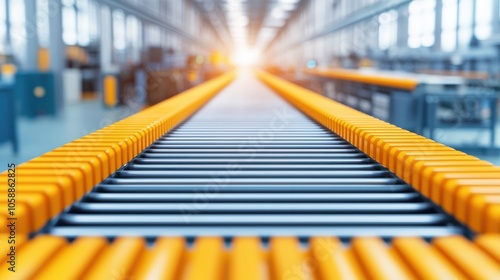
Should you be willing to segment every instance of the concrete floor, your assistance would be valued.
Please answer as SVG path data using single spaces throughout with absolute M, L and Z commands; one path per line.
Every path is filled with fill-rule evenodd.
M 39 117 L 35 119 L 30 119 L 20 118 L 18 121 L 18 134 L 20 145 L 20 150 L 17 155 L 13 154 L 10 144 L 0 144 L 0 170 L 5 170 L 8 163 L 12 162 L 18 164 L 33 158 L 71 141 L 126 117 L 138 111 L 140 107 L 120 107 L 112 109 L 104 108 L 100 101 L 95 100 L 93 101 L 83 101 L 74 105 L 67 105 L 58 117 Z M 489 138 L 488 132 L 480 132 L 456 128 L 451 130 L 440 130 L 435 133 L 437 140 L 446 144 L 454 146 L 465 143 L 471 146 L 481 143 L 486 144 Z M 471 154 L 500 166 L 500 155 L 493 155 L 482 152 L 466 151 Z M 497 129 L 496 146 L 500 148 L 500 124 Z
M 140 108 L 130 107 L 119 107 L 110 109 L 104 107 L 101 101 L 97 100 L 83 101 L 77 104 L 71 105 L 66 105 L 57 117 L 42 116 L 34 119 L 18 118 L 18 127 L 19 151 L 17 155 L 12 152 L 12 147 L 10 143 L 4 143 L 0 144 L 0 170 L 5 170 L 7 167 L 7 163 L 14 163 L 18 164 L 31 159 L 71 141 L 117 121 L 137 112 Z

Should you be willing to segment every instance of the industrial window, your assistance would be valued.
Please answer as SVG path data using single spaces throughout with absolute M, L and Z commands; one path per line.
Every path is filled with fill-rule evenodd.
M 112 15 L 113 23 L 113 45 L 115 50 L 119 50 L 121 51 L 126 49 L 126 41 L 125 20 L 125 15 L 122 11 L 118 10 L 114 10 Z
M 62 18 L 63 24 L 63 40 L 66 45 L 77 45 L 77 32 L 76 17 L 76 13 L 74 4 L 74 0 L 63 0 Z
M 459 40 L 459 45 L 463 47 L 469 45 L 472 34 L 473 10 L 473 0 L 461 0 L 459 6 L 459 32 L 458 36 Z
M 160 28 L 154 25 L 147 25 L 146 28 L 146 42 L 147 46 L 160 46 Z
M 435 40 L 434 36 L 435 22 L 435 10 L 436 0 L 426 0 L 424 1 L 413 1 L 409 6 L 409 23 L 408 32 L 409 36 L 408 41 L 408 45 L 410 48 L 429 47 L 433 45 Z
M 385 50 L 396 45 L 397 41 L 397 22 L 398 14 L 396 10 L 391 10 L 391 11 L 380 14 L 378 19 L 379 21 L 379 47 L 381 50 Z
M 325 26 L 326 22 L 326 15 L 325 11 L 327 11 L 325 4 L 327 4 L 322 1 L 314 1 L 315 9 L 315 14 L 316 14 L 314 18 L 315 28 L 315 32 L 318 32 Z
M 142 41 L 141 22 L 134 16 L 128 16 L 127 19 L 126 26 L 127 34 L 126 32 L 127 38 L 127 45 L 132 47 L 135 50 L 140 50 Z
M 27 39 L 26 32 L 25 9 L 25 5 L 24 0 L 17 0 L 15 1 L 10 1 L 9 4 L 10 34 L 10 40 L 12 49 L 12 53 L 19 63 L 22 65 L 25 63 L 26 55 L 26 43 Z
M 6 33 L 6 13 L 5 9 L 6 5 L 5 0 L 0 0 L 0 52 L 5 53 L 5 45 L 4 45 L 6 38 L 5 39 Z
M 89 38 L 90 42 L 97 42 L 99 39 L 101 32 L 99 22 L 100 24 L 100 9 L 99 4 L 94 1 L 90 1 L 89 3 L 88 10 L 88 20 Z
M 41 47 L 48 47 L 50 42 L 50 34 L 49 32 L 50 28 L 49 21 L 49 17 L 51 12 L 49 9 L 49 0 L 36 0 L 36 14 L 37 26 L 38 38 L 38 42 Z
M 78 38 L 78 44 L 81 46 L 86 46 L 89 44 L 90 40 L 90 28 L 89 5 L 89 1 L 87 0 L 77 0 L 77 18 L 78 26 L 77 24 L 78 34 L 77 32 Z
M 18 1 L 10 1 L 9 3 L 10 23 L 10 27 L 11 41 L 14 47 L 19 44 L 21 44 L 26 41 L 26 35 L 25 12 L 25 5 L 24 0 Z
M 455 50 L 456 46 L 457 28 L 457 15 L 458 9 L 457 11 L 458 5 L 457 0 L 443 0 L 442 13 L 442 23 L 441 42 L 441 46 L 443 51 L 451 51 Z
M 492 30 L 492 16 L 493 4 L 492 0 L 476 0 L 475 27 L 474 31 L 476 36 L 479 40 L 483 40 L 488 38 L 491 34 Z

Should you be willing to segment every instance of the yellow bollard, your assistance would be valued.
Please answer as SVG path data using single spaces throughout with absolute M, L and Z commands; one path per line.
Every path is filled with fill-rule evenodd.
M 48 71 L 50 68 L 50 54 L 48 49 L 46 48 L 39 48 L 38 53 L 38 67 L 40 71 Z
M 103 85 L 104 93 L 104 104 L 108 107 L 113 107 L 117 105 L 117 80 L 115 76 L 110 75 L 106 75 L 104 78 L 104 87 Z

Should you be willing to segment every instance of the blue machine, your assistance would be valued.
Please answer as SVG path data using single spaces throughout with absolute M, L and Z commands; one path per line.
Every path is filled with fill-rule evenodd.
M 0 83 L 0 143 L 11 142 L 14 152 L 17 153 L 18 151 L 18 141 L 17 137 L 16 116 L 15 107 L 14 88 L 14 84 Z
M 16 73 L 15 80 L 15 93 L 17 97 L 17 106 L 20 115 L 32 118 L 41 115 L 56 115 L 56 100 L 54 86 L 54 75 L 50 72 L 36 72 L 38 71 L 29 72 L 25 71 L 23 72 Z
M 500 149 L 495 146 L 496 140 L 497 114 L 497 103 L 500 96 L 491 89 L 487 88 L 470 86 L 464 78 L 451 76 L 425 75 L 409 73 L 404 73 L 404 77 L 409 77 L 419 83 L 414 89 L 406 89 L 382 85 L 377 85 L 359 81 L 355 79 L 338 79 L 320 76 L 312 74 L 311 81 L 320 83 L 326 96 L 348 106 L 400 127 L 430 138 L 436 140 L 436 129 L 461 129 L 474 130 L 480 132 L 489 131 L 489 141 L 486 145 L 454 144 L 454 148 L 471 152 L 499 152 Z M 386 71 L 374 72 L 368 72 L 358 71 L 359 75 L 366 73 L 380 74 L 380 77 L 390 77 L 391 72 Z M 397 78 L 400 73 L 394 72 Z
M 483 147 L 479 147 L 479 150 L 500 152 L 495 146 L 496 142 L 497 112 L 497 104 L 499 97 L 494 91 L 488 91 L 470 90 L 469 94 L 462 95 L 441 93 L 428 93 L 420 96 L 419 101 L 419 109 L 425 117 L 423 127 L 428 128 L 428 137 L 434 140 L 436 129 L 441 128 L 483 129 L 489 132 L 489 144 Z M 458 147 L 463 150 L 471 149 L 471 147 L 463 146 Z M 424 134 L 423 130 L 419 133 Z

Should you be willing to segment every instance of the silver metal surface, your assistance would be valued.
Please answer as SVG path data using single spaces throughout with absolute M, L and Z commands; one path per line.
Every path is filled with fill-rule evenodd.
M 303 178 L 307 179 L 318 178 L 370 178 L 387 177 L 387 171 L 354 171 L 350 170 L 338 171 L 320 171 L 312 170 L 290 171 L 270 171 L 266 170 L 256 171 L 245 171 L 237 169 L 233 172 L 228 172 L 228 176 L 232 178 L 260 178 Z M 127 170 L 125 171 L 119 171 L 115 173 L 115 177 L 126 178 L 164 178 L 168 179 L 175 178 L 183 178 L 187 179 L 198 178 L 214 178 L 214 171 L 187 171 L 183 170 L 169 171 L 136 171 Z
M 268 164 L 264 163 L 260 164 L 246 164 L 240 163 L 237 170 L 262 170 L 266 171 L 275 170 L 284 170 L 289 171 L 293 170 L 304 171 L 315 170 L 313 171 L 324 170 L 334 171 L 339 170 L 376 170 L 380 167 L 375 164 L 350 164 L 342 165 L 314 164 Z M 135 163 L 128 165 L 134 170 L 146 170 L 150 171 L 155 170 L 179 170 L 183 171 L 190 170 L 201 170 L 206 171 L 223 170 L 228 168 L 227 164 L 186 164 L 182 165 L 176 164 L 170 164 L 166 162 L 162 164 L 147 164 Z
M 186 212 L 182 214 L 149 214 L 145 215 L 135 214 L 128 214 L 124 215 L 116 214 L 70 214 L 64 215 L 59 222 L 63 224 L 67 223 L 72 224 L 76 223 L 80 225 L 127 226 L 194 226 L 198 225 L 213 226 L 230 226 L 247 225 L 260 226 L 265 225 L 269 226 L 290 225 L 297 226 L 320 225 L 350 226 L 357 225 L 371 226 L 378 225 L 395 225 L 399 226 L 412 225 L 439 225 L 446 222 L 446 216 L 438 214 L 415 214 L 411 215 L 403 214 L 380 214 L 376 215 L 372 214 L 337 214 L 333 215 L 329 214 L 316 214 L 312 215 L 308 214 L 281 215 L 277 214 L 249 214 L 245 215 L 215 214 L 201 214 Z
M 190 239 L 200 236 L 220 236 L 226 238 L 231 238 L 235 236 L 259 236 L 264 238 L 268 238 L 274 236 L 288 236 L 293 235 L 305 240 L 311 236 L 336 236 L 340 238 L 347 239 L 356 236 L 379 236 L 383 238 L 389 238 L 395 236 L 408 236 L 413 237 L 417 235 L 423 238 L 430 238 L 440 236 L 445 236 L 455 234 L 462 234 L 463 230 L 457 227 L 441 227 L 417 225 L 391 226 L 387 225 L 381 226 L 335 226 L 325 225 L 319 226 L 315 225 L 301 226 L 302 227 L 285 225 L 283 226 L 263 225 L 257 226 L 240 226 L 236 227 L 226 226 L 193 226 L 189 227 L 181 226 L 148 226 L 134 227 L 106 226 L 102 225 L 96 226 L 86 226 L 60 225 L 52 230 L 52 234 L 70 237 L 87 236 L 142 236 L 153 239 L 159 235 L 164 236 L 183 236 Z
M 93 192 L 114 193 L 143 193 L 147 192 L 154 193 L 180 193 L 191 192 L 199 195 L 203 197 L 208 197 L 215 193 L 298 193 L 384 193 L 407 192 L 414 192 L 411 186 L 397 182 L 398 183 L 384 181 L 366 184 L 359 183 L 353 184 L 340 183 L 332 184 L 250 184 L 239 183 L 222 184 L 215 181 L 202 184 L 176 184 L 154 183 L 137 180 L 131 181 L 106 180 L 108 181 L 95 187 Z
M 211 201 L 202 207 L 193 207 L 193 209 L 186 209 L 187 213 L 203 214 L 207 213 L 234 214 L 239 213 L 243 214 L 266 213 L 294 214 L 321 213 L 374 214 L 389 213 L 397 210 L 400 214 L 409 213 L 424 213 L 432 210 L 432 204 L 425 202 L 387 203 L 374 202 L 365 204 L 359 203 L 348 203 L 340 202 L 334 203 L 310 202 L 294 203 L 272 203 L 264 202 L 256 203 L 230 202 L 220 203 Z M 145 202 L 130 202 L 116 203 L 82 202 L 74 204 L 72 211 L 76 213 L 91 214 L 95 213 L 102 214 L 140 214 L 144 213 L 159 214 L 177 214 L 181 208 L 182 205 L 174 203 L 154 202 L 147 201 Z M 283 215 L 288 218 L 291 215 Z
M 277 194 L 273 193 L 247 193 L 243 194 L 237 193 L 219 193 L 206 197 L 212 202 L 227 202 L 231 203 L 238 202 L 323 202 L 410 202 L 420 199 L 418 193 L 410 193 L 323 193 L 319 194 L 311 193 L 281 193 Z M 101 193 L 93 192 L 88 194 L 84 200 L 86 202 L 190 202 L 200 200 L 206 200 L 195 193 L 144 193 L 140 194 L 122 193 Z
M 220 235 L 228 238 L 237 235 L 254 235 L 265 237 L 276 235 L 290 235 L 304 237 L 315 235 L 337 235 L 341 237 L 364 235 L 380 235 L 386 237 L 401 235 L 417 235 L 428 237 L 462 233 L 465 229 L 393 174 L 337 135 L 328 131 L 267 90 L 235 90 L 230 87 L 187 121 L 159 139 L 125 166 L 97 186 L 80 201 L 74 204 L 48 229 L 51 233 L 65 236 L 86 235 L 137 235 L 151 237 L 162 235 L 179 235 L 189 237 L 204 235 Z

